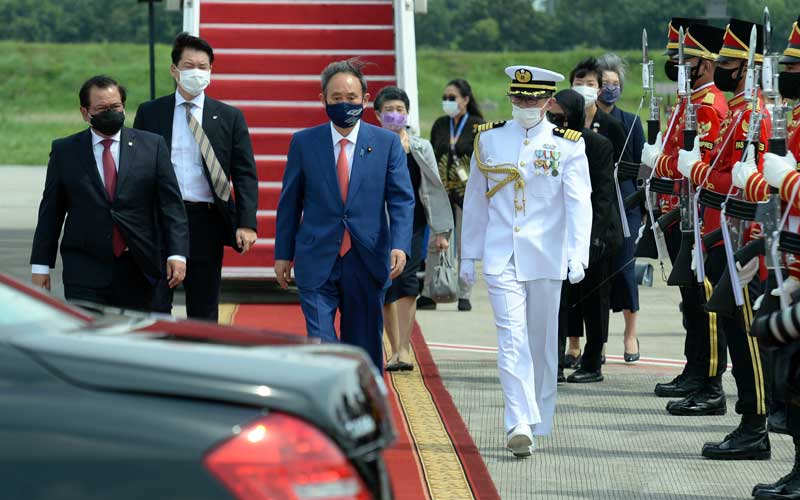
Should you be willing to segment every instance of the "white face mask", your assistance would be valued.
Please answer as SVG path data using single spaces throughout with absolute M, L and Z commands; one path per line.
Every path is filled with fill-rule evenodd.
M 596 102 L 598 95 L 598 91 L 599 89 L 592 87 L 581 85 L 577 85 L 572 87 L 572 91 L 573 90 L 581 94 L 584 98 L 585 108 L 589 108 Z
M 543 114 L 542 112 L 542 108 L 536 107 L 526 108 L 522 108 L 512 104 L 512 116 L 523 128 L 528 129 L 533 128 L 541 122 Z
M 445 114 L 451 117 L 454 117 L 459 114 L 460 110 L 456 101 L 451 101 L 443 100 L 442 103 L 442 108 Z
M 210 83 L 211 73 L 209 70 L 193 69 L 181 70 L 179 73 L 179 84 L 186 92 L 193 96 L 199 95 L 202 91 L 206 89 Z

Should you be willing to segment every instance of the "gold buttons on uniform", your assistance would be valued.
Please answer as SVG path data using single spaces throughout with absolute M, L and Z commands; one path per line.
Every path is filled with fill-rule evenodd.
M 519 165 L 522 166 L 524 166 L 525 162 L 524 161 L 520 161 Z
M 524 141 L 524 145 L 528 145 L 530 142 L 530 140 L 529 139 L 525 139 Z
M 520 228 L 519 226 L 515 226 L 514 231 L 516 232 L 520 232 Z

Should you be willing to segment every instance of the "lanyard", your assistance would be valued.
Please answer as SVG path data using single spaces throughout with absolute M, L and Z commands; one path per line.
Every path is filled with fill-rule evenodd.
M 456 144 L 458 141 L 470 114 L 467 111 L 462 118 L 457 130 L 454 134 L 454 119 L 450 118 L 449 126 L 450 130 L 450 148 L 454 153 Z

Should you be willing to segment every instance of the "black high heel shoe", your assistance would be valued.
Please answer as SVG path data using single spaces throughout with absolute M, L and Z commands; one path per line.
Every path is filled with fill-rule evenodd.
M 640 358 L 640 356 L 639 339 L 637 337 L 637 351 L 636 353 L 632 353 L 630 354 L 626 352 L 624 354 L 624 360 L 626 363 L 630 363 L 638 361 Z

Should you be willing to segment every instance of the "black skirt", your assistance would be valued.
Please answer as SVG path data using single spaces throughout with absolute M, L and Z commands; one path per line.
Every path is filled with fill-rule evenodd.
M 393 280 L 385 295 L 385 304 L 387 305 L 392 303 L 403 297 L 415 297 L 419 294 L 420 286 L 419 280 L 417 274 L 426 255 L 427 251 L 427 246 L 424 241 L 427 227 L 425 224 L 419 225 L 415 225 L 412 235 L 411 248 L 411 256 L 401 274 Z

